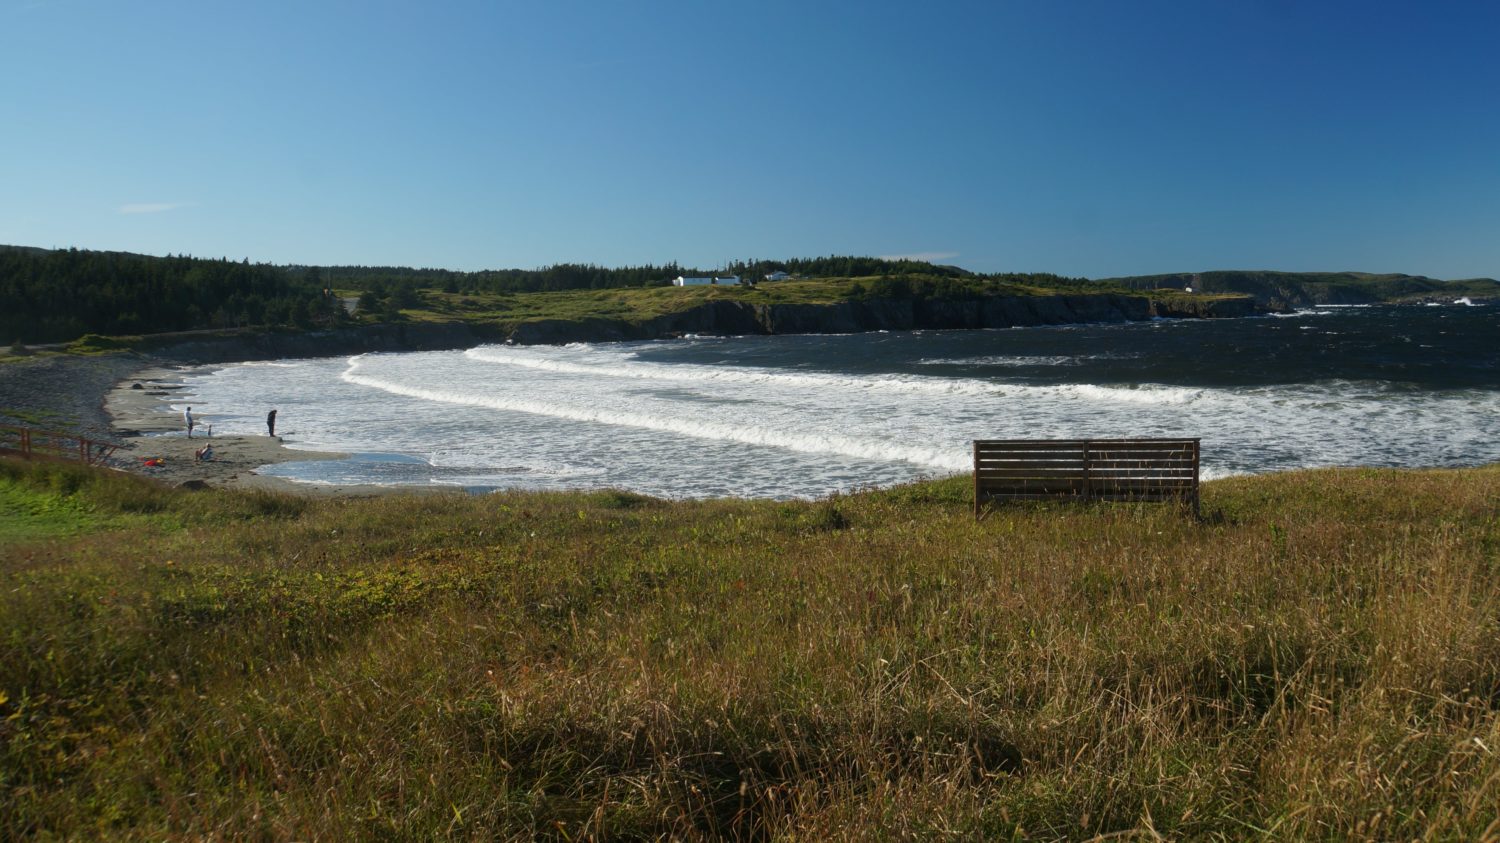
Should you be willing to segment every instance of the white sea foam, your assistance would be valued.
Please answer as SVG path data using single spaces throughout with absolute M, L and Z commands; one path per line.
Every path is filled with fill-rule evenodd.
M 568 346 L 569 351 L 591 352 L 583 363 L 578 357 L 565 358 L 545 352 L 523 351 L 486 346 L 463 352 L 468 359 L 560 374 L 584 376 L 603 380 L 621 379 L 703 385 L 726 385 L 763 390 L 785 388 L 807 392 L 854 394 L 878 392 L 995 398 L 1023 396 L 1071 396 L 1112 403 L 1183 403 L 1199 396 L 1202 391 L 1145 384 L 1127 387 L 1083 385 L 1047 386 L 999 383 L 963 378 L 944 378 L 909 375 L 869 375 L 796 373 L 753 367 L 690 365 L 671 365 L 632 362 L 614 349 L 596 350 L 586 346 Z
M 834 433 L 813 431 L 791 432 L 750 425 L 736 425 L 708 419 L 661 415 L 610 409 L 596 405 L 571 404 L 553 401 L 479 394 L 404 384 L 360 374 L 357 358 L 341 376 L 344 381 L 400 395 L 447 404 L 459 404 L 606 425 L 638 428 L 703 439 L 779 448 L 812 453 L 826 453 L 873 460 L 896 460 L 955 471 L 963 469 L 968 461 L 936 448 L 919 447 L 855 438 Z
M 1322 305 L 1315 309 L 1300 309 L 1285 313 L 1272 313 L 1268 316 L 1279 319 L 1336 316 L 1338 311 L 1327 308 L 1344 307 L 1366 307 L 1362 305 L 1337 306 L 1332 305 Z
M 1119 387 L 1088 384 L 1034 387 L 1028 388 L 1041 392 L 1052 392 L 1061 396 L 1071 395 L 1102 402 L 1119 404 L 1178 405 L 1194 402 L 1204 397 L 1207 391 L 1201 389 L 1147 385 L 1132 387 Z
M 1438 465 L 1500 460 L 1500 446 L 1489 433 L 1500 410 L 1500 390 L 1423 391 L 1368 381 L 1331 380 L 1285 386 L 1217 387 L 1020 382 L 919 373 L 813 371 L 702 362 L 764 360 L 762 339 L 709 339 L 692 345 L 631 344 L 362 355 L 344 360 L 281 361 L 280 367 L 235 366 L 187 376 L 179 400 L 214 418 L 217 432 L 262 433 L 266 407 L 277 406 L 293 446 L 354 453 L 352 460 L 287 463 L 267 471 L 308 481 L 540 488 L 620 487 L 664 496 L 808 497 L 968 470 L 972 438 L 1071 438 L 1095 436 L 1202 436 L 1205 477 L 1321 465 Z M 966 343 L 905 335 L 882 338 L 830 338 L 806 345 L 801 361 L 832 365 L 825 349 L 907 348 L 911 359 L 969 361 L 1015 356 L 989 352 L 997 341 L 975 335 Z M 694 362 L 682 362 L 680 348 L 695 349 Z M 1180 327 L 1140 326 L 1155 333 Z M 1061 365 L 1059 375 L 1080 370 Z
M 750 387 L 787 386 L 806 389 L 852 389 L 900 392 L 951 394 L 955 393 L 990 394 L 999 391 L 995 385 L 983 381 L 960 379 L 932 379 L 897 375 L 872 378 L 846 375 L 797 373 L 748 367 L 688 365 L 667 367 L 637 363 L 613 355 L 590 357 L 586 363 L 576 359 L 563 359 L 544 353 L 489 346 L 484 346 L 464 352 L 466 357 L 479 361 L 573 375 L 640 380 L 734 384 Z M 587 347 L 569 346 L 570 350 L 587 350 Z
M 983 356 L 985 357 L 923 359 L 916 361 L 917 365 L 972 366 L 1000 366 L 1017 367 L 1077 365 L 1081 358 L 1069 356 Z

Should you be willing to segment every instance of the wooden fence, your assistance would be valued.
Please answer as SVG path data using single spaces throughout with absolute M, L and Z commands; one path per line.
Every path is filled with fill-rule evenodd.
M 13 426 L 0 426 L 0 455 L 17 456 L 24 459 L 39 459 L 63 461 L 75 461 L 90 465 L 102 464 L 118 446 L 111 443 L 89 439 L 72 434 Z

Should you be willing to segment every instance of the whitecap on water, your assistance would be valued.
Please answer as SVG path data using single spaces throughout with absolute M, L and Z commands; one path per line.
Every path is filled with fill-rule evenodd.
M 279 366 L 230 366 L 187 377 L 181 400 L 214 417 L 217 430 L 259 434 L 267 406 L 277 406 L 293 447 L 395 457 L 285 463 L 266 472 L 313 482 L 456 485 L 468 488 L 624 488 L 667 497 L 715 496 L 810 497 L 968 470 L 975 438 L 1064 438 L 1130 436 L 1201 436 L 1205 477 L 1329 464 L 1426 465 L 1500 461 L 1500 447 L 1488 433 L 1500 411 L 1497 389 L 1415 389 L 1366 379 L 1218 386 L 1070 381 L 1111 372 L 1111 356 L 1143 366 L 1162 340 L 1188 331 L 1201 338 L 1204 360 L 1229 360 L 1241 352 L 1215 348 L 1225 326 L 1163 323 L 1116 330 L 949 332 L 805 338 L 719 338 L 692 343 L 575 344 L 563 347 L 482 347 L 463 352 L 364 355 L 342 360 L 279 361 Z M 1058 373 L 1044 382 L 1009 380 L 1004 362 L 1029 359 L 1028 365 Z M 999 343 L 1049 346 L 1037 354 L 1005 354 L 978 350 Z M 1052 361 L 1094 360 L 1093 368 Z

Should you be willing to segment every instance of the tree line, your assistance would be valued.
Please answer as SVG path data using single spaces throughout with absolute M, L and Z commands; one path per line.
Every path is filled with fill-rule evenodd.
M 467 272 L 442 269 L 395 267 L 335 266 L 323 268 L 329 283 L 334 286 L 365 291 L 396 290 L 403 288 L 421 288 L 436 289 L 451 293 L 512 293 L 656 286 L 667 286 L 676 276 L 697 274 L 699 270 L 682 267 L 675 263 L 609 268 L 587 264 L 564 263 L 531 270 L 515 269 L 487 270 Z
M 532 270 L 512 269 L 463 272 L 450 270 L 395 267 L 333 266 L 324 269 L 330 285 L 361 290 L 393 291 L 403 287 L 440 289 L 450 293 L 506 293 L 664 286 L 679 276 L 735 275 L 756 281 L 773 272 L 783 271 L 795 276 L 815 278 L 918 274 L 947 277 L 977 277 L 963 269 L 912 260 L 849 256 L 829 256 L 783 260 L 751 259 L 732 260 L 713 270 L 682 266 L 675 262 L 611 268 L 587 264 L 563 263 Z
M 127 335 L 236 327 L 330 327 L 349 319 L 332 288 L 359 291 L 359 313 L 381 320 L 400 319 L 400 309 L 421 306 L 418 289 L 436 289 L 451 293 L 516 293 L 667 285 L 678 275 L 732 274 L 756 280 L 778 270 L 803 278 L 875 277 L 881 281 L 856 295 L 965 297 L 997 283 L 1063 288 L 1089 282 L 1046 274 L 975 274 L 959 268 L 911 260 L 833 255 L 785 260 L 735 260 L 714 271 L 685 267 L 675 262 L 615 268 L 568 263 L 530 270 L 514 269 L 473 271 L 380 266 L 287 266 L 176 255 L 163 257 L 77 249 L 53 250 L 0 245 L 0 342 L 42 343 L 70 341 L 86 334 Z
M 180 256 L 155 257 L 114 252 L 0 247 L 0 337 L 25 343 L 64 342 L 86 334 L 127 335 L 229 327 L 266 326 L 314 327 L 338 322 L 346 317 L 336 298 L 327 292 L 316 270 L 296 272 L 274 265 Z

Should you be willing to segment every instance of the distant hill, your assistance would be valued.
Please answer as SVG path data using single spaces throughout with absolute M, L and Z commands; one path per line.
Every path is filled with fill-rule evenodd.
M 513 295 L 523 293 L 662 287 L 676 276 L 709 274 L 673 263 L 614 268 L 580 264 L 558 264 L 537 269 L 504 269 L 467 272 L 428 268 L 345 266 L 287 266 L 185 256 L 158 257 L 131 253 L 0 245 L 0 344 L 14 340 L 26 344 L 70 341 L 86 334 L 129 335 L 230 328 L 327 327 L 350 322 L 336 291 L 359 291 L 358 322 L 401 322 L 402 312 L 420 308 L 423 290 L 451 296 Z M 1500 283 L 1490 278 L 1450 281 L 1400 274 L 1221 271 L 1110 278 L 1094 281 L 1042 273 L 974 273 L 959 267 L 912 260 L 830 255 L 826 257 L 731 261 L 715 272 L 753 280 L 778 270 L 802 279 L 865 279 L 833 295 L 962 300 L 1012 287 L 1025 293 L 1098 293 L 1166 290 L 1249 296 L 1263 309 L 1384 302 L 1449 301 L 1459 298 L 1500 301 Z
M 1108 278 L 1098 282 L 1133 290 L 1180 289 L 1191 287 L 1195 292 L 1252 295 L 1260 305 L 1270 307 L 1303 307 L 1321 304 L 1354 304 L 1447 301 L 1462 297 L 1478 300 L 1500 300 L 1500 281 L 1488 278 L 1445 281 L 1424 276 L 1346 272 L 1316 273 L 1312 272 L 1242 271 L 1232 270 Z

